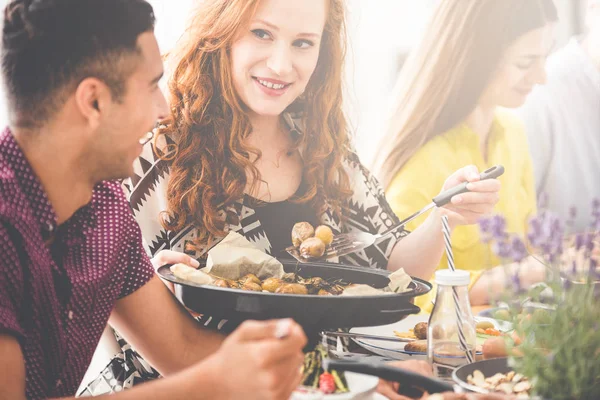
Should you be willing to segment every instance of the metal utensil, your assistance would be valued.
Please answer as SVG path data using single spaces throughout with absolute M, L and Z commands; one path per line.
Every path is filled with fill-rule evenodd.
M 355 333 L 342 332 L 334 331 L 323 331 L 322 333 L 323 335 L 353 338 L 360 339 L 366 339 L 386 341 L 395 342 L 402 342 L 409 343 L 418 339 L 396 337 L 375 335 Z
M 405 226 L 409 222 L 435 207 L 441 207 L 449 203 L 454 196 L 464 193 L 469 192 L 467 188 L 468 182 L 464 182 L 456 187 L 446 190 L 434 198 L 431 203 L 403 220 L 398 224 L 387 231 L 380 234 L 373 234 L 366 232 L 357 232 L 335 235 L 333 240 L 324 254 L 323 258 L 338 257 L 359 251 L 372 245 L 377 242 L 394 234 Z M 486 170 L 480 174 L 480 180 L 492 179 L 497 178 L 504 173 L 504 167 L 501 165 L 497 165 Z M 299 253 L 298 249 L 292 246 L 285 250 L 296 259 L 301 262 L 306 262 L 314 259 L 305 258 Z

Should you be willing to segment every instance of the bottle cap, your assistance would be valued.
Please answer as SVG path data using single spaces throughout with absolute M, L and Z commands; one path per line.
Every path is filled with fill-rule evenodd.
M 470 281 L 470 275 L 468 271 L 460 270 L 453 271 L 449 269 L 445 269 L 436 271 L 435 276 L 435 283 L 439 285 L 456 286 L 464 286 L 469 285 Z

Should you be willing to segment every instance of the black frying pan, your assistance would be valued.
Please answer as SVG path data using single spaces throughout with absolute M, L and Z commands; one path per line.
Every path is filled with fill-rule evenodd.
M 421 309 L 410 302 L 414 297 L 422 295 L 431 290 L 431 284 L 415 277 L 409 287 L 409 291 L 404 293 L 354 297 L 348 296 L 327 296 L 280 294 L 247 291 L 206 285 L 198 285 L 175 277 L 167 266 L 163 266 L 158 269 L 158 273 L 163 279 L 174 283 L 176 296 L 186 307 L 195 312 L 219 318 L 241 321 L 248 319 L 264 320 L 278 318 L 292 318 L 308 332 L 316 332 L 320 330 L 389 324 L 403 319 L 406 315 L 418 313 Z M 344 266 L 339 264 L 323 262 L 311 262 L 298 265 L 298 274 L 305 278 L 318 277 L 325 279 L 340 279 L 352 283 L 367 284 L 377 288 L 386 287 L 389 283 L 389 272 L 359 267 Z M 292 260 L 280 260 L 286 272 L 294 272 L 298 262 Z

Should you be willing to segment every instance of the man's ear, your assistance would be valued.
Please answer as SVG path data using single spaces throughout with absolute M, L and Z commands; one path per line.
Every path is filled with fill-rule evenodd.
M 92 128 L 98 127 L 103 113 L 106 113 L 109 105 L 112 101 L 112 97 L 109 89 L 105 83 L 98 79 L 89 77 L 81 81 L 76 90 L 75 95 L 75 99 L 78 109 L 82 116 Z

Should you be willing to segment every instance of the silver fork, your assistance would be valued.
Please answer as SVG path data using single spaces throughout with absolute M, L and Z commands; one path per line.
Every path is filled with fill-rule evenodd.
M 398 224 L 383 233 L 373 234 L 366 232 L 353 232 L 344 234 L 336 235 L 322 258 L 338 257 L 359 251 L 381 240 L 389 237 L 403 228 L 406 224 L 419 216 L 435 207 L 441 207 L 449 203 L 454 196 L 470 191 L 467 189 L 468 181 L 462 184 L 443 192 L 434 198 L 431 203 L 403 220 Z M 497 165 L 486 170 L 480 174 L 480 180 L 493 179 L 497 178 L 504 173 L 504 167 L 501 165 Z M 301 262 L 306 262 L 315 261 L 316 259 L 303 257 L 296 248 L 292 246 L 285 250 L 296 259 Z

